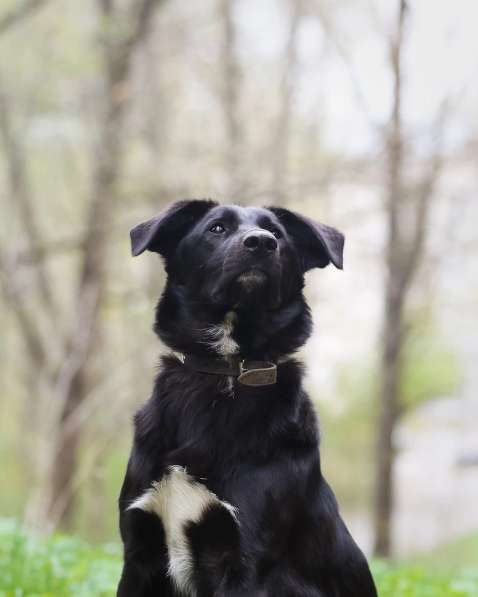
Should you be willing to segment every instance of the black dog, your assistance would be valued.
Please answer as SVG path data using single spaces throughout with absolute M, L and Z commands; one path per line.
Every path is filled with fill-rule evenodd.
M 131 230 L 133 255 L 138 255 L 147 249 L 163 255 L 169 279 L 156 311 L 155 332 L 176 353 L 164 358 L 151 398 L 136 415 L 134 444 L 120 498 L 120 524 L 124 547 L 124 567 L 118 591 L 120 597 L 194 596 L 199 597 L 373 597 L 377 595 L 367 562 L 340 518 L 334 495 L 321 474 L 317 421 L 310 401 L 302 388 L 302 367 L 290 357 L 311 335 L 311 316 L 303 296 L 304 273 L 311 268 L 327 266 L 330 262 L 341 269 L 344 238 L 340 232 L 281 208 L 249 208 L 221 205 L 205 199 L 177 202 L 165 212 Z

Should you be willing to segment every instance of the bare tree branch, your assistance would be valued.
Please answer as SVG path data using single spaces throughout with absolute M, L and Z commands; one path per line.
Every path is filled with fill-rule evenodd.
M 62 238 L 46 242 L 41 245 L 37 245 L 16 251 L 14 258 L 15 266 L 20 267 L 36 266 L 41 262 L 50 258 L 71 253 L 80 250 L 84 249 L 84 238 L 72 237 L 70 238 Z
M 136 25 L 133 27 L 130 35 L 128 41 L 131 50 L 143 39 L 145 38 L 151 25 L 154 10 L 167 0 L 144 0 L 140 2 L 133 2 L 131 6 L 137 6 L 136 11 L 133 12 L 133 18 Z
M 362 87 L 361 81 L 354 64 L 353 59 L 350 53 L 348 44 L 343 42 L 340 34 L 336 31 L 336 27 L 332 19 L 320 1 L 314 2 L 313 6 L 316 14 L 327 37 L 347 70 L 357 104 L 361 110 L 372 130 L 379 133 L 382 127 L 373 117 Z
M 34 201 L 29 188 L 25 153 L 19 142 L 19 137 L 13 129 L 12 121 L 13 119 L 6 94 L 0 90 L 0 136 L 3 142 L 8 171 L 10 190 L 11 195 L 15 200 L 22 224 L 27 236 L 29 246 L 40 246 L 44 244 L 36 219 L 33 208 Z M 40 292 L 46 311 L 54 321 L 58 321 L 58 313 L 51 287 L 48 271 L 44 264 L 39 262 L 35 272 Z
M 35 319 L 22 300 L 19 299 L 16 290 L 14 278 L 5 258 L 0 254 L 0 285 L 4 296 L 18 322 L 28 355 L 35 366 L 41 368 L 42 364 L 46 361 L 46 353 L 41 334 L 39 330 Z
M 4 34 L 33 14 L 49 2 L 49 0 L 23 0 L 22 2 L 18 2 L 16 6 L 9 10 L 7 13 L 0 17 L 0 35 Z
M 108 56 L 106 63 L 109 67 L 110 78 L 115 78 L 120 72 L 128 67 L 128 63 L 136 46 L 146 35 L 151 23 L 154 10 L 166 0 L 150 0 L 132 1 L 127 15 L 123 14 L 121 10 L 113 0 L 98 0 L 99 7 L 102 15 L 106 20 L 106 29 L 102 37 L 103 43 L 111 49 L 105 51 Z M 123 26 L 126 21 L 130 25 L 127 27 Z
M 155 8 L 160 5 L 160 0 L 131 1 L 127 11 L 122 10 L 111 0 L 98 0 L 100 11 L 103 18 L 101 30 L 101 48 L 104 67 L 105 101 L 98 128 L 99 136 L 93 162 L 91 198 L 85 226 L 86 232 L 83 257 L 80 269 L 76 294 L 76 312 L 81 314 L 69 340 L 70 352 L 66 359 L 69 365 L 64 371 L 65 375 L 60 379 L 63 397 L 57 441 L 54 449 L 51 481 L 52 489 L 47 506 L 46 518 L 55 517 L 57 500 L 66 494 L 68 498 L 62 511 L 60 521 L 63 526 L 69 526 L 72 517 L 74 493 L 71 489 L 78 462 L 78 453 L 82 432 L 82 425 L 67 430 L 67 422 L 84 401 L 88 391 L 90 373 L 88 365 L 93 348 L 101 338 L 99 312 L 106 286 L 106 253 L 111 234 L 111 226 L 119 199 L 118 182 L 121 171 L 125 144 L 124 129 L 126 113 L 131 97 L 129 91 L 132 61 L 134 52 L 147 33 Z M 85 310 L 85 305 L 91 305 L 91 309 Z M 86 335 L 83 330 L 91 330 Z M 78 338 L 83 339 L 78 346 Z
M 443 152 L 442 148 L 444 128 L 448 120 L 449 112 L 449 102 L 445 101 L 441 109 L 434 127 L 433 138 L 434 152 L 428 167 L 423 176 L 418 186 L 416 200 L 416 218 L 413 236 L 410 242 L 408 251 L 404 254 L 403 277 L 402 283 L 405 285 L 409 284 L 421 259 L 424 248 L 430 212 L 430 205 L 435 193 L 436 189 L 443 166 Z
M 222 99 L 224 115 L 226 138 L 225 157 L 228 182 L 227 193 L 230 199 L 235 199 L 241 184 L 240 177 L 240 154 L 242 143 L 242 138 L 239 114 L 239 91 L 241 84 L 241 71 L 237 55 L 237 34 L 234 19 L 234 8 L 235 0 L 221 0 L 220 5 L 221 20 L 223 32 L 222 37 L 222 66 L 223 74 L 222 78 L 223 86 Z
M 273 177 L 272 185 L 275 189 L 275 195 L 279 202 L 284 202 L 285 198 L 284 188 L 286 180 L 291 121 L 293 104 L 293 92 L 296 80 L 297 70 L 297 35 L 300 22 L 303 15 L 302 0 L 290 0 L 289 4 L 291 12 L 289 29 L 284 57 L 284 65 L 281 84 L 279 111 L 274 139 L 274 145 L 272 149 L 273 163 L 272 173 Z

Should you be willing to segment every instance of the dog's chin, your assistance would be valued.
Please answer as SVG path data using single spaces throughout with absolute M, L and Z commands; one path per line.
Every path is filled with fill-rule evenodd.
M 272 276 L 268 275 L 264 271 L 256 269 L 252 269 L 241 273 L 233 278 L 215 295 L 216 301 L 226 305 L 230 308 L 235 309 L 247 309 L 262 310 L 276 307 L 280 302 L 280 297 L 278 281 Z
M 241 292 L 251 293 L 263 289 L 268 282 L 268 277 L 262 270 L 252 269 L 241 274 L 236 278 L 235 282 Z

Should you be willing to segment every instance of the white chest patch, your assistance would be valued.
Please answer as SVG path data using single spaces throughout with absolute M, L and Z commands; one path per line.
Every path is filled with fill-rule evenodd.
M 229 504 L 222 501 L 202 484 L 194 480 L 181 466 L 171 466 L 161 481 L 153 483 L 152 487 L 130 505 L 128 510 L 137 508 L 149 513 L 153 513 L 160 517 L 164 527 L 169 559 L 168 573 L 180 591 L 193 597 L 197 594 L 193 582 L 193 561 L 188 541 L 184 530 L 186 522 L 199 522 L 206 508 L 213 505 L 226 508 L 235 517 L 236 513 L 234 508 Z
M 236 313 L 233 311 L 229 311 L 226 315 L 222 324 L 210 326 L 205 331 L 205 338 L 204 342 L 211 346 L 220 356 L 228 356 L 239 352 L 239 346 L 231 336 L 237 317 Z

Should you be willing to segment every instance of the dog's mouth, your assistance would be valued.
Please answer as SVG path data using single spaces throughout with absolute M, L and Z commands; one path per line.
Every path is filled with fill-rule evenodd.
M 280 301 L 279 280 L 280 276 L 276 271 L 267 272 L 256 267 L 252 267 L 230 276 L 222 281 L 216 288 L 213 294 L 213 299 L 215 303 L 225 305 L 234 308 L 260 308 L 276 306 Z
M 267 283 L 268 279 L 267 274 L 263 271 L 257 268 L 253 268 L 238 275 L 235 281 L 247 292 L 252 291 Z

